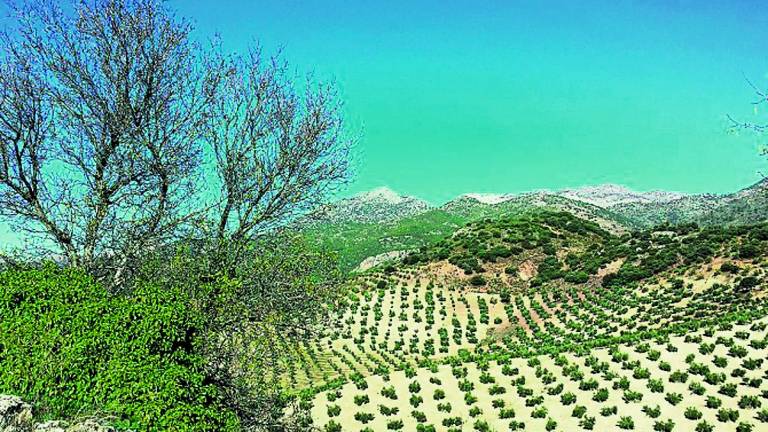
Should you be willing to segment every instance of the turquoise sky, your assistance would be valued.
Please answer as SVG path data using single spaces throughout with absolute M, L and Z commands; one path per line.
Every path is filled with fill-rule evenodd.
M 237 50 L 258 40 L 269 52 L 283 46 L 285 56 L 301 71 L 312 71 L 322 79 L 335 79 L 342 91 L 351 125 L 364 131 L 356 153 L 356 175 L 346 194 L 383 185 L 439 203 L 464 192 L 516 192 L 544 188 L 553 189 L 606 182 L 619 183 L 639 190 L 662 189 L 690 192 L 730 192 L 756 182 L 765 163 L 757 154 L 757 138 L 726 134 L 726 113 L 758 121 L 750 103 L 754 98 L 744 76 L 768 88 L 768 9 L 763 2 L 666 0 L 662 1 L 337 1 L 331 0 L 225 1 L 173 0 L 168 3 L 197 24 L 196 38 L 207 39 L 218 31 L 228 49 Z M 0 225 L 0 239 L 9 235 Z
M 730 192 L 757 181 L 762 162 L 757 155 L 757 139 L 727 135 L 725 115 L 730 113 L 752 119 L 752 95 L 744 76 L 768 88 L 768 8 L 764 3 L 737 1 L 419 1 L 233 1 L 221 2 L 178 0 L 169 2 L 196 22 L 199 35 L 206 36 L 218 31 L 229 48 L 238 49 L 257 39 L 269 50 L 283 46 L 286 57 L 301 70 L 314 70 L 318 77 L 335 79 L 343 91 L 351 123 L 364 129 L 363 139 L 358 148 L 356 178 L 348 193 L 383 185 L 439 203 L 465 191 L 510 192 L 611 182 L 642 190 L 658 188 L 689 192 Z

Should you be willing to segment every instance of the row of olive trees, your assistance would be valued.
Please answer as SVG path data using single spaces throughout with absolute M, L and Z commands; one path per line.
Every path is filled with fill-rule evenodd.
M 51 0 L 38 0 L 13 8 L 16 24 L 0 36 L 0 215 L 11 221 L 19 232 L 41 240 L 37 246 L 120 287 L 143 253 L 188 236 L 216 239 L 230 261 L 237 261 L 239 248 L 251 238 L 317 206 L 347 178 L 351 138 L 343 121 L 340 102 L 332 86 L 300 81 L 285 62 L 276 57 L 265 57 L 256 47 L 243 54 L 224 54 L 217 43 L 201 44 L 191 40 L 192 25 L 172 13 L 159 0 L 77 0 L 73 10 L 64 10 Z

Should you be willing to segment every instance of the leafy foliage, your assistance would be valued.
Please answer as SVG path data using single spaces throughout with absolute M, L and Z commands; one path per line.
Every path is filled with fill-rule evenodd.
M 42 416 L 48 418 L 62 418 L 97 412 L 116 417 L 118 425 L 139 430 L 237 430 L 238 417 L 223 406 L 221 394 L 205 372 L 205 359 L 200 353 L 200 333 L 207 323 L 204 314 L 196 308 L 186 292 L 179 287 L 160 287 L 156 284 L 141 282 L 129 296 L 112 295 L 79 270 L 59 269 L 50 264 L 38 269 L 10 270 L 0 273 L 0 392 L 17 394 L 40 405 Z M 221 290 L 231 286 L 230 280 L 222 279 L 215 283 Z M 212 284 L 200 289 L 211 290 Z

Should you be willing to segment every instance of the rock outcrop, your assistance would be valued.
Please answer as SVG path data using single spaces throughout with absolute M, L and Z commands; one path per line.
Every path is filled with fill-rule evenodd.
M 10 396 L 0 395 L 0 431 L 7 432 L 23 431 L 33 422 L 33 413 L 32 406 L 26 403 L 19 398 L 14 396 Z
M 34 419 L 33 406 L 25 402 L 20 397 L 5 395 L 0 395 L 0 432 L 114 432 L 114 428 L 108 425 L 102 420 L 90 418 L 77 421 L 48 421 L 41 423 L 36 423 Z

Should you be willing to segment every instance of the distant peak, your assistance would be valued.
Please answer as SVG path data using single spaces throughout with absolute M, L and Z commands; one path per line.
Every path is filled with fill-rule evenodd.
M 584 186 L 575 188 L 571 188 L 563 190 L 562 192 L 574 192 L 593 193 L 597 192 L 608 193 L 619 193 L 632 194 L 637 192 L 623 185 L 609 183 L 596 185 Z
M 732 195 L 736 196 L 742 196 L 754 193 L 761 193 L 768 189 L 768 177 L 763 177 L 757 182 L 752 185 L 742 189 Z
M 751 187 L 756 188 L 768 188 L 768 177 L 763 177 Z
M 367 199 L 376 199 L 381 200 L 395 204 L 399 203 L 405 200 L 405 197 L 399 194 L 388 187 L 382 186 L 369 191 L 360 193 L 355 196 L 356 198 Z
M 639 192 L 622 185 L 614 184 L 608 184 L 588 186 L 563 190 L 557 193 L 568 198 L 578 200 L 602 207 L 607 207 L 619 204 L 634 203 L 667 202 L 681 198 L 685 195 L 675 192 L 657 191 Z

